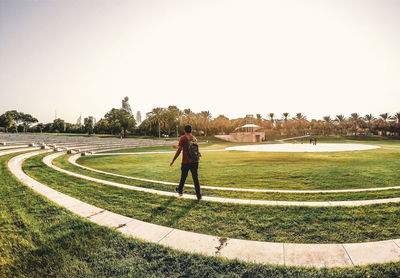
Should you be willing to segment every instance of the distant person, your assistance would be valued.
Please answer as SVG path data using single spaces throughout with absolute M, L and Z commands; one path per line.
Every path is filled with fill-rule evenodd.
M 310 144 L 316 145 L 317 143 L 317 138 L 313 137 L 311 137 L 310 140 Z
M 183 188 L 189 171 L 191 172 L 195 188 L 197 199 L 201 201 L 202 195 L 201 197 L 200 185 L 198 177 L 198 172 L 199 160 L 201 155 L 198 147 L 197 140 L 192 134 L 192 128 L 189 124 L 184 127 L 185 135 L 180 137 L 176 152 L 170 164 L 171 167 L 175 161 L 179 156 L 182 150 L 183 151 L 181 169 L 181 176 L 179 186 L 175 190 L 181 197 L 183 193 Z

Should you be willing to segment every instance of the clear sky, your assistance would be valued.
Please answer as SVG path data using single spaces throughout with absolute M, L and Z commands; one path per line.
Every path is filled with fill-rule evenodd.
M 193 0 L 172 1 L 164 0 L 123 1 L 79 0 L 35 0 L 0 0 L 0 112 L 15 109 L 35 115 L 43 122 L 52 121 L 56 110 L 59 117 L 74 123 L 81 113 L 85 116 L 92 115 L 99 119 L 112 107 L 120 107 L 122 98 L 128 95 L 133 110 L 144 113 L 158 106 L 176 105 L 181 108 L 190 108 L 194 111 L 209 110 L 214 117 L 223 114 L 229 117 L 238 117 L 246 114 L 289 113 L 303 112 L 309 118 L 319 118 L 325 115 L 348 114 L 353 112 L 378 114 L 385 112 L 394 113 L 400 111 L 400 0 L 277 0 L 273 1 Z

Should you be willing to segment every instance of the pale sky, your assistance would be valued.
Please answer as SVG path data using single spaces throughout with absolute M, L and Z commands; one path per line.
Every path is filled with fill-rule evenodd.
M 0 0 L 0 114 L 8 110 L 15 109 L 35 115 L 42 122 L 52 121 L 56 110 L 59 117 L 74 123 L 81 113 L 85 116 L 92 115 L 99 119 L 112 107 L 120 107 L 122 98 L 128 95 L 133 111 L 141 110 L 143 115 L 154 107 L 173 105 L 195 111 L 208 110 L 215 116 L 222 114 L 232 118 L 257 113 L 266 114 L 272 112 L 279 115 L 283 112 L 302 112 L 310 119 L 327 115 L 348 114 L 353 112 L 378 114 L 385 112 L 394 113 L 400 111 L 400 1 L 394 0 L 315 0 L 237 1 L 233 0 L 191 1 L 146 0 L 142 1 L 60 0 L 45 1 L 37 0 Z

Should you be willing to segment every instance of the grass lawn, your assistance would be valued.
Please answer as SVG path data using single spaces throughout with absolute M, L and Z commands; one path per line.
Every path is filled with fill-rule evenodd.
M 329 143 L 345 143 L 366 144 L 370 144 L 377 145 L 383 147 L 395 147 L 400 148 L 400 138 L 394 139 L 390 137 L 374 136 L 317 136 L 318 142 Z M 201 149 L 220 149 L 232 146 L 244 145 L 257 144 L 278 144 L 281 142 L 275 141 L 270 141 L 259 143 L 243 143 L 227 142 L 223 140 L 213 137 L 198 137 L 199 144 Z M 150 151 L 159 151 L 172 150 L 172 145 L 177 143 L 178 139 L 174 140 L 173 138 L 170 138 L 171 146 L 148 147 L 142 148 L 132 148 L 116 150 L 106 151 L 102 153 L 122 153 L 127 152 Z M 300 139 L 296 139 L 292 140 L 283 141 L 286 143 L 299 143 L 303 141 Z M 290 137 L 293 136 L 279 136 L 279 139 Z M 309 139 L 304 137 L 303 142 L 307 143 Z
M 68 212 L 64 209 L 51 203 L 17 181 L 7 168 L 6 163 L 14 154 L 0 158 L 0 277 L 9 278 L 32 278 L 55 277 L 59 278 L 92 277 L 202 277 L 206 278 L 221 277 L 246 277 L 250 278 L 267 277 L 319 277 L 323 278 L 356 277 L 398 277 L 400 273 L 400 262 L 361 267 L 325 269 L 302 268 L 248 264 L 239 262 L 188 254 L 126 237 L 111 229 L 99 226 Z
M 345 189 L 396 186 L 400 185 L 400 150 L 377 149 L 365 151 L 322 153 L 280 153 L 231 151 L 217 152 L 203 152 L 199 170 L 200 182 L 204 185 L 234 187 L 278 189 Z M 173 182 L 179 181 L 180 171 L 180 157 L 173 168 L 169 167 L 173 154 L 142 154 L 140 155 L 96 156 L 88 156 L 80 158 L 77 162 L 89 167 L 115 173 L 131 176 Z M 190 175 L 188 181 L 192 183 Z
M 200 202 L 127 190 L 80 179 L 58 172 L 44 165 L 41 160 L 44 155 L 40 155 L 27 160 L 24 165 L 25 171 L 36 179 L 62 192 L 99 207 L 121 214 L 145 221 L 185 230 L 226 237 L 266 241 L 310 243 L 326 243 L 371 241 L 396 238 L 400 237 L 400 204 L 387 204 L 358 207 L 343 207 L 321 208 L 299 207 L 275 207 L 227 204 L 208 202 Z
M 175 141 L 171 140 L 171 145 L 161 146 L 150 147 L 132 148 L 115 150 L 105 151 L 100 153 L 126 153 L 150 151 L 175 151 L 177 150 L 173 148 L 173 145 L 177 145 L 178 144 L 178 140 Z M 200 149 L 223 149 L 227 147 L 234 146 L 243 145 L 243 143 L 237 143 L 221 141 L 200 141 L 199 143 Z M 247 143 L 250 144 L 255 144 L 253 143 Z
M 213 190 L 202 188 L 202 194 L 205 196 L 209 196 L 233 198 L 263 200 L 273 200 L 296 201 L 332 201 L 355 200 L 380 199 L 385 198 L 394 198 L 400 196 L 400 190 L 369 191 L 363 192 L 341 193 L 327 193 L 305 194 L 277 193 L 268 193 L 229 191 L 217 190 Z M 83 169 L 68 162 L 68 158 L 73 155 L 64 155 L 55 159 L 53 163 L 59 167 L 70 171 L 97 178 L 120 183 L 137 186 L 172 192 L 175 192 L 175 186 L 171 185 L 166 185 L 139 181 L 95 172 Z M 185 193 L 191 194 L 195 194 L 194 188 L 185 187 Z
M 318 142 L 325 143 L 345 143 L 364 144 L 368 144 L 377 145 L 383 147 L 395 147 L 400 148 L 400 137 L 393 138 L 395 137 L 373 136 L 314 136 L 318 138 Z M 296 139 L 294 140 L 284 141 L 286 142 L 301 142 L 301 139 Z M 302 142 L 308 142 L 309 138 L 304 138 Z

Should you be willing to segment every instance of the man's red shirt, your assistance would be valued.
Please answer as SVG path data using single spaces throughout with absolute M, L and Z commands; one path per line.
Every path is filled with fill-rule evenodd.
M 182 149 L 183 154 L 182 155 L 182 164 L 188 164 L 193 162 L 188 158 L 188 146 L 189 148 L 188 139 L 186 138 L 193 139 L 193 135 L 191 134 L 187 134 L 185 135 L 180 137 L 179 142 L 179 144 L 178 144 Z

